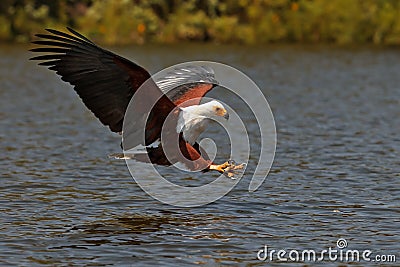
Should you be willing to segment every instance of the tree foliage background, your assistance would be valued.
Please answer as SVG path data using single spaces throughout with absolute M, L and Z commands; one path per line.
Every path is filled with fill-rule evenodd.
M 64 30 L 66 25 L 72 27 L 100 43 L 105 43 L 110 45 L 154 42 L 163 43 L 170 43 L 182 41 L 189 41 L 248 44 L 278 43 L 335 43 L 342 44 L 355 43 L 400 44 L 400 1 L 395 0 L 228 0 L 91 0 L 1 0 L 0 5 L 0 41 L 28 42 L 36 32 L 43 32 L 43 28 L 53 28 Z

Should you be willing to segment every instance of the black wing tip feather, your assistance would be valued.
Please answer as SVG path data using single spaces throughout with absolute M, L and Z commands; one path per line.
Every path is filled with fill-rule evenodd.
M 75 36 L 80 38 L 86 41 L 87 42 L 91 43 L 91 44 L 95 45 L 95 43 L 86 37 L 75 30 L 67 26 L 68 27 L 66 27 L 68 31 L 75 35 Z
M 55 59 L 56 56 L 53 54 L 46 54 L 48 55 L 44 55 L 36 56 L 29 59 L 31 60 L 50 60 Z
M 49 45 L 49 46 L 53 45 L 62 44 L 71 45 L 71 43 L 75 43 L 75 42 L 91 44 L 96 46 L 96 44 L 92 41 L 78 32 L 73 29 L 69 27 L 65 28 L 70 32 L 64 32 L 57 30 L 49 28 L 44 29 L 51 34 L 45 34 L 41 33 L 35 34 L 35 36 L 41 39 L 46 39 L 44 40 L 35 40 L 31 42 L 31 43 L 43 45 Z
M 62 35 L 61 36 L 67 35 L 69 34 L 58 30 L 57 30 L 49 28 L 46 28 L 45 30 L 50 33 L 54 34 L 55 35 L 60 35 L 58 36 Z M 68 30 L 68 27 L 67 28 Z
M 121 132 L 124 115 L 130 99 L 140 85 L 147 80 L 150 75 L 145 69 L 126 59 L 98 46 L 87 38 L 71 28 L 66 26 L 67 31 L 64 32 L 53 29 L 46 29 L 47 32 L 36 34 L 39 39 L 31 43 L 38 45 L 30 51 L 40 54 L 29 59 L 40 61 L 39 65 L 45 66 L 54 71 L 60 76 L 62 80 L 71 84 L 82 100 L 88 109 L 92 111 L 97 118 L 113 132 Z
M 67 48 L 48 47 L 36 47 L 38 48 L 33 48 L 29 50 L 32 52 L 41 52 L 58 53 L 64 53 L 69 49 Z
M 59 56 L 66 54 L 69 51 L 75 48 L 80 48 L 90 46 L 98 48 L 98 46 L 90 40 L 70 27 L 65 28 L 71 33 L 64 32 L 49 28 L 44 29 L 51 34 L 35 34 L 36 37 L 41 39 L 30 42 L 40 46 L 35 48 L 28 50 L 35 53 L 45 53 L 45 55 L 37 56 L 31 58 L 28 60 L 46 60 L 59 59 Z M 38 64 L 46 66 L 50 64 L 43 62 Z

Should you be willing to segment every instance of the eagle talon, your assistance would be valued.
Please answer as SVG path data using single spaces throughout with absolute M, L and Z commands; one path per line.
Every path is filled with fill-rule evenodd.
M 230 165 L 236 165 L 236 162 L 233 160 L 231 159 L 226 162 Z
M 235 165 L 231 166 L 226 169 L 226 171 L 225 171 L 227 176 L 232 179 L 236 179 L 235 176 L 240 174 L 246 166 L 246 164 L 245 163 L 241 163 L 243 164 Z
M 225 162 L 225 163 L 219 165 L 213 164 L 212 163 L 209 167 L 210 170 L 215 170 L 221 173 L 224 173 L 226 169 L 232 166 L 229 162 Z
M 228 177 L 232 179 L 237 179 L 233 176 L 235 176 L 241 173 L 244 168 L 245 168 L 246 164 L 244 163 L 237 165 L 236 164 L 234 161 L 230 160 L 220 165 L 215 165 L 213 164 L 209 166 L 210 170 L 216 170 Z

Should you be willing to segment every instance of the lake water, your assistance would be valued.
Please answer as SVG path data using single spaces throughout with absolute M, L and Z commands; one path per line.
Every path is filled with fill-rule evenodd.
M 137 62 L 152 72 L 180 62 L 196 60 L 210 60 L 225 63 L 241 70 L 256 82 L 268 100 L 275 117 L 278 141 L 274 164 L 266 180 L 256 192 L 247 191 L 252 169 L 251 161 L 248 172 L 229 194 L 212 204 L 195 208 L 180 208 L 160 203 L 143 192 L 129 174 L 125 162 L 109 159 L 106 155 L 119 151 L 120 139 L 102 126 L 84 106 L 73 90 L 53 73 L 26 60 L 30 57 L 26 46 L 2 46 L 0 50 L 0 135 L 1 165 L 0 265 L 101 266 L 111 265 L 158 266 L 196 265 L 205 266 L 259 266 L 267 264 L 257 259 L 257 252 L 266 245 L 271 249 L 297 250 L 312 249 L 318 252 L 330 248 L 337 249 L 337 239 L 344 238 L 348 243 L 348 249 L 371 250 L 373 255 L 397 255 L 397 265 L 400 260 L 400 51 L 396 49 L 277 46 L 254 48 L 236 46 L 185 45 L 181 46 L 150 46 L 112 49 Z M 217 174 L 192 175 L 163 168 L 163 173 L 170 173 L 174 180 L 185 186 L 197 185 L 217 178 Z M 225 135 L 213 134 L 219 144 L 226 142 Z M 322 264 L 337 266 L 348 263 L 326 261 Z M 251 152 L 257 154 L 257 145 L 253 143 Z M 313 265 L 307 262 L 290 265 Z M 246 122 L 252 127 L 254 121 L 250 119 Z M 368 261 L 354 264 L 364 266 Z M 275 257 L 273 263 L 280 264 Z

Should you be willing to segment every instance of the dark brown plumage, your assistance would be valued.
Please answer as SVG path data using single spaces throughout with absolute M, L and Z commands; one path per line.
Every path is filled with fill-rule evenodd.
M 112 132 L 121 132 L 125 112 L 130 100 L 136 91 L 144 82 L 150 78 L 150 74 L 145 69 L 130 61 L 98 46 L 85 37 L 72 29 L 67 28 L 73 35 L 64 33 L 56 30 L 46 29 L 53 35 L 45 34 L 37 34 L 36 36 L 45 40 L 32 41 L 36 44 L 44 46 L 30 50 L 33 52 L 48 53 L 47 54 L 31 58 L 31 60 L 43 60 L 39 65 L 47 66 L 61 76 L 62 80 L 70 83 L 78 94 L 84 103 L 104 125 L 108 125 Z M 149 115 L 155 123 L 163 121 L 162 114 L 168 114 L 175 106 L 158 88 L 154 83 L 149 82 L 147 95 L 149 100 L 161 98 L 157 105 L 153 109 L 157 116 Z M 150 134 L 154 136 L 145 142 L 150 143 L 154 142 L 157 134 Z

